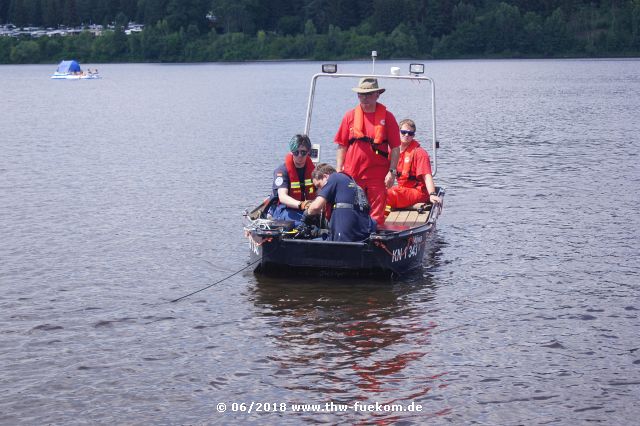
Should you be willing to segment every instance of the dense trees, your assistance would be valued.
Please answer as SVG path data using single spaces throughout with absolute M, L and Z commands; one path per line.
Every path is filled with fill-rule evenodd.
M 290 0 L 1 0 L 0 5 L 0 24 L 10 22 L 18 26 L 56 27 L 62 25 L 112 24 L 114 29 L 99 37 L 86 33 L 79 36 L 56 38 L 42 37 L 37 39 L 0 37 L 0 63 L 54 61 L 64 57 L 75 57 L 83 61 L 203 61 L 300 58 L 319 59 L 341 59 L 367 56 L 370 50 L 377 50 L 381 57 L 492 57 L 615 56 L 638 55 L 640 51 L 640 0 Z M 145 31 L 126 36 L 124 32 L 129 21 L 145 23 Z

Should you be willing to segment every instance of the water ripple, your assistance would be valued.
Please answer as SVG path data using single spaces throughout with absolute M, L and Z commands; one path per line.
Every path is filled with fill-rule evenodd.
M 429 61 L 426 68 L 438 86 L 438 183 L 447 188 L 446 206 L 423 268 L 400 281 L 332 280 L 321 277 L 271 279 L 246 270 L 248 246 L 242 236 L 242 211 L 270 192 L 272 170 L 286 152 L 286 143 L 303 123 L 309 77 L 317 71 L 318 63 L 204 64 L 103 64 L 104 79 L 86 84 L 50 84 L 50 66 L 0 66 L 0 114 L 3 118 L 0 170 L 0 424 L 288 424 L 633 424 L 640 414 L 637 405 L 640 358 L 638 354 L 640 250 L 639 153 L 640 68 L 637 60 L 569 60 L 565 61 Z M 319 87 L 327 113 L 312 128 L 312 139 L 323 144 L 323 160 L 336 156 L 332 140 L 340 115 L 355 102 L 349 81 L 338 88 Z M 382 101 L 398 116 L 417 119 L 419 140 L 427 140 L 430 126 L 416 113 L 425 107 L 409 101 L 414 91 L 390 83 Z M 238 403 L 350 404 L 348 412 L 242 412 Z M 422 411 L 393 412 L 354 410 L 355 404 L 420 404 Z M 370 63 L 351 62 L 343 69 L 369 72 Z M 215 283 L 212 287 L 174 303 L 168 302 Z M 215 411 L 218 403 L 228 404 L 225 414 Z M 237 117 L 252 117 L 241 125 Z

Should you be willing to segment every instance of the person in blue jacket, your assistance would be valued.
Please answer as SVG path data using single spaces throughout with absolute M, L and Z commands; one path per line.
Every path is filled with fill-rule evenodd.
M 314 199 L 316 190 L 312 183 L 311 174 L 314 169 L 314 165 L 310 157 L 312 145 L 308 135 L 296 134 L 289 142 L 289 152 L 285 157 L 285 161 L 274 170 L 273 191 L 273 196 L 277 198 L 277 203 L 270 208 L 269 213 L 274 220 L 289 220 L 294 221 L 295 226 L 299 226 L 306 206 Z
M 338 173 L 330 164 L 320 163 L 314 170 L 311 175 L 314 186 L 318 189 L 318 193 L 305 212 L 306 217 L 320 214 L 327 203 L 331 206 L 331 216 L 329 224 L 330 231 L 329 239 L 333 241 L 341 241 L 352 242 L 365 240 L 370 234 L 376 230 L 376 223 L 369 215 L 370 207 L 365 193 L 355 182 L 351 177 L 344 173 Z

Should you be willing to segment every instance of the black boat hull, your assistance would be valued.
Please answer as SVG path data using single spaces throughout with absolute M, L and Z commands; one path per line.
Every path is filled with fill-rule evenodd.
M 428 245 L 436 228 L 436 220 L 442 208 L 439 204 L 429 211 L 429 220 L 416 227 L 384 227 L 374 234 L 365 242 L 338 242 L 318 240 L 288 238 L 286 233 L 276 230 L 251 229 L 246 232 L 250 246 L 251 262 L 256 264 L 256 272 L 272 274 L 312 273 L 316 274 L 320 271 L 326 274 L 348 275 L 403 275 L 421 266 Z

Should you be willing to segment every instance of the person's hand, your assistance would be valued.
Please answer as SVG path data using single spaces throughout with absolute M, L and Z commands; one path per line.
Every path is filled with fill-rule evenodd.
M 389 171 L 385 177 L 384 181 L 385 183 L 386 188 L 388 189 L 392 187 L 395 181 L 395 174 L 390 171 Z
M 317 220 L 317 216 L 313 215 L 309 215 L 307 210 L 305 210 L 302 216 L 301 220 L 304 224 L 309 225 L 310 225 L 316 222 Z
M 311 200 L 305 200 L 301 202 L 300 206 L 300 210 L 306 210 L 311 203 Z
M 430 194 L 430 196 L 429 198 L 431 203 L 434 204 L 439 204 L 442 202 L 441 198 L 434 194 Z

